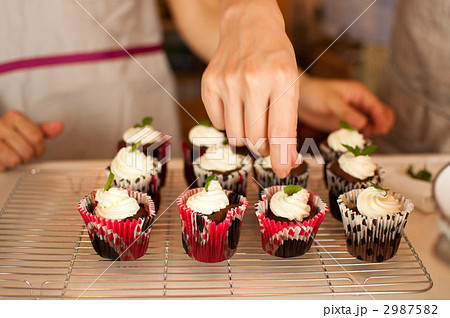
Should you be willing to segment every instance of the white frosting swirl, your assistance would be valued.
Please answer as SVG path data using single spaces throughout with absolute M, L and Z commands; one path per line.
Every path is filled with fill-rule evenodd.
M 290 196 L 289 196 L 282 190 L 275 193 L 272 197 L 270 201 L 270 208 L 274 215 L 281 217 L 286 218 L 292 221 L 296 221 L 301 222 L 304 218 L 308 217 L 310 213 L 311 207 L 307 204 L 309 199 L 309 192 L 303 188 L 302 190 L 297 192 Z
M 144 127 L 138 127 L 136 128 L 132 127 L 128 129 L 124 132 L 122 137 L 125 142 L 129 145 L 134 144 L 140 141 L 142 145 L 155 142 L 162 138 L 162 133 L 156 130 L 150 126 L 146 126 Z
M 377 167 L 370 156 L 359 156 L 355 157 L 353 153 L 349 152 L 346 152 L 339 157 L 338 162 L 341 169 L 350 175 L 358 179 L 363 180 L 367 178 L 375 175 L 375 171 Z
M 127 190 L 118 188 L 110 188 L 109 190 L 105 191 L 101 189 L 97 190 L 95 199 L 98 203 L 94 211 L 94 215 L 108 219 L 116 220 L 120 220 L 135 215 L 140 209 L 139 205 L 135 199 L 129 196 Z
M 216 145 L 208 148 L 205 153 L 200 158 L 199 164 L 202 169 L 207 170 L 224 172 L 231 171 L 238 169 L 243 165 L 244 156 L 234 153 L 229 145 Z
M 370 187 L 365 189 L 358 195 L 357 202 L 357 208 L 360 214 L 370 218 L 375 218 L 382 217 L 389 214 L 393 214 L 397 213 L 401 211 L 401 204 L 392 194 L 386 193 L 382 190 L 375 189 L 374 187 Z
M 203 146 L 207 147 L 215 145 L 223 145 L 226 140 L 225 133 L 218 130 L 216 128 L 203 125 L 195 125 L 189 132 L 188 138 L 190 142 L 194 145 L 199 147 Z
M 200 212 L 200 213 L 209 215 L 222 209 L 229 205 L 229 200 L 227 195 L 222 189 L 221 185 L 218 181 L 212 180 L 210 183 L 207 191 L 204 189 L 197 193 L 189 197 L 186 203 L 186 206 L 195 212 Z
M 127 180 L 135 179 L 139 177 L 144 178 L 150 177 L 150 175 L 155 173 L 155 163 L 153 157 L 147 156 L 141 151 L 139 149 L 135 149 L 135 151 L 131 152 L 132 146 L 121 148 L 113 160 L 111 164 L 110 169 L 116 178 L 129 179 Z
M 348 150 L 341 144 L 345 144 L 354 148 L 354 147 L 358 146 L 360 149 L 364 148 L 365 143 L 365 139 L 363 135 L 356 130 L 351 130 L 342 128 L 329 134 L 327 141 L 328 145 L 333 151 L 340 152 L 345 152 Z

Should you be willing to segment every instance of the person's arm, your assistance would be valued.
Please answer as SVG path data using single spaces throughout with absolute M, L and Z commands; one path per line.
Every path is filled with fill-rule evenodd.
M 201 0 L 182 1 L 170 0 L 177 26 L 181 28 L 181 33 L 188 44 L 201 56 L 208 58 L 214 47 L 216 48 L 202 79 L 202 98 L 209 117 L 214 126 L 219 129 L 226 129 L 230 142 L 240 146 L 244 144 L 244 139 L 248 138 L 247 144 L 251 150 L 258 151 L 262 155 L 270 154 L 274 171 L 281 177 L 285 177 L 293 166 L 297 155 L 295 143 L 288 145 L 296 136 L 298 97 L 298 87 L 295 83 L 298 73 L 294 50 L 290 41 L 286 35 L 284 21 L 276 0 L 220 0 L 220 11 L 218 25 L 205 17 L 194 17 L 204 11 L 198 8 L 211 1 Z M 259 150 L 254 146 L 261 137 L 264 141 Z M 202 40 L 210 44 L 199 44 Z
M 394 121 L 394 113 L 392 109 L 383 103 L 361 83 L 354 81 L 330 79 L 321 79 L 309 76 L 305 74 L 299 79 L 300 93 L 300 98 L 298 112 L 299 120 L 311 127 L 324 132 L 328 132 L 339 129 L 339 121 L 343 120 L 348 122 L 351 127 L 361 130 L 366 135 L 380 135 L 385 134 L 392 128 Z
M 200 58 L 207 63 L 211 60 L 217 48 L 219 41 L 220 4 L 219 0 L 167 0 L 174 22 L 183 39 L 192 51 Z
M 45 139 L 55 137 L 59 135 L 63 131 L 64 127 L 63 123 L 59 121 L 37 124 L 33 122 L 26 116 L 20 112 L 16 111 L 9 111 L 0 117 L 0 171 L 13 168 L 22 163 L 28 162 L 35 157 L 42 155 L 45 149 Z

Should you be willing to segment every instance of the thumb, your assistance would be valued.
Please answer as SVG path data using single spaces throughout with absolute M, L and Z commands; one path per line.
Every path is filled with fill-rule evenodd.
M 332 111 L 336 117 L 340 120 L 346 121 L 351 127 L 359 130 L 364 128 L 368 124 L 368 120 L 366 116 L 362 113 L 338 97 L 330 99 L 330 106 Z
M 48 122 L 39 124 L 41 130 L 46 138 L 53 138 L 58 136 L 63 132 L 64 128 L 64 123 L 60 121 L 50 121 L 52 122 Z

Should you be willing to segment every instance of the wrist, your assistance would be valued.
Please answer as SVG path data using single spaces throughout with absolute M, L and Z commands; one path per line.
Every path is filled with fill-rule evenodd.
M 253 25 L 250 17 L 254 17 L 256 22 L 262 19 L 267 19 L 266 23 L 271 23 L 274 16 L 280 22 L 281 22 L 284 29 L 284 19 L 280 9 L 276 0 L 221 0 L 220 5 L 220 23 L 221 29 L 225 29 L 229 26 L 234 26 L 237 20 L 239 23 Z

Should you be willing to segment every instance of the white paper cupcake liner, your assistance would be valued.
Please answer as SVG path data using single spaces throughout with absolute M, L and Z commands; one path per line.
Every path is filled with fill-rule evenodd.
M 193 162 L 194 173 L 197 178 L 197 187 L 204 187 L 207 181 L 206 181 L 209 176 L 215 174 L 215 180 L 219 182 L 224 190 L 226 189 L 241 195 L 246 195 L 246 190 L 248 177 L 252 168 L 252 162 L 250 161 L 245 164 L 241 169 L 235 171 L 229 172 L 220 173 L 207 170 L 201 168 L 199 164 L 200 157 Z
M 380 262 L 389 259 L 395 255 L 397 251 L 402 237 L 402 233 L 407 223 L 407 219 L 414 209 L 414 204 L 408 199 L 396 193 L 392 193 L 396 199 L 398 199 L 401 205 L 401 212 L 377 218 L 369 218 L 350 209 L 355 208 L 357 198 L 362 189 L 354 189 L 339 196 L 338 201 L 346 237 L 346 242 L 349 253 L 359 259 L 370 262 Z
M 113 187 L 117 187 L 126 188 L 148 194 L 154 201 L 157 210 L 159 207 L 159 199 L 160 195 L 159 192 L 161 185 L 161 171 L 162 167 L 158 164 L 158 160 L 154 157 L 153 159 L 155 166 L 154 172 L 152 175 L 144 177 L 140 177 L 133 179 L 121 178 L 115 175 L 112 185 Z M 110 171 L 109 165 L 105 170 L 107 175 L 109 175 Z
M 267 170 L 262 167 L 260 162 L 262 158 L 258 158 L 254 164 L 255 178 L 259 185 L 265 188 L 275 185 L 299 185 L 306 188 L 308 182 L 310 170 L 309 165 L 305 162 L 306 166 L 306 170 L 303 174 L 299 175 L 289 175 L 283 179 L 279 178 L 272 170 Z
M 341 216 L 337 202 L 338 197 L 342 194 L 351 190 L 358 189 L 363 189 L 372 186 L 370 181 L 377 185 L 381 185 L 384 179 L 385 175 L 385 171 L 381 167 L 377 165 L 377 173 L 368 181 L 351 182 L 338 176 L 329 169 L 333 163 L 328 163 L 326 170 L 327 182 L 327 186 L 329 193 L 329 205 L 330 211 L 333 216 L 339 220 L 341 220 Z

